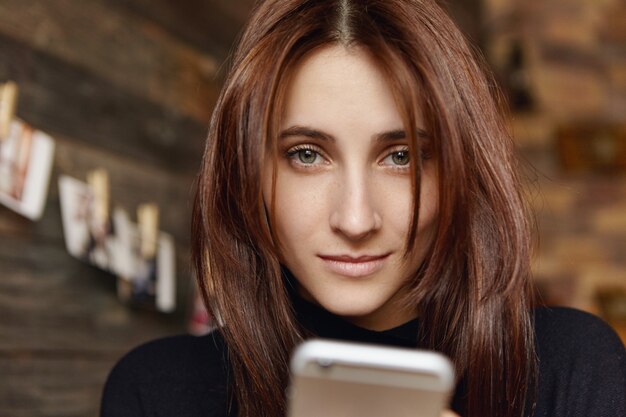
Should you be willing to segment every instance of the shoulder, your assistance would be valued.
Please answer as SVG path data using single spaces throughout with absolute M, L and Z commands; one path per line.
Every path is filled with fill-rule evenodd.
M 130 376 L 138 378 L 147 378 L 151 379 L 165 377 L 169 378 L 183 376 L 188 379 L 191 371 L 191 376 L 204 376 L 204 370 L 219 370 L 226 362 L 226 349 L 222 338 L 216 331 L 201 337 L 182 335 L 163 338 L 146 343 L 136 347 L 119 360 L 112 372 L 123 372 Z
M 534 416 L 595 416 L 626 415 L 626 351 L 621 340 L 609 325 L 594 315 L 570 308 L 556 307 L 534 309 L 534 319 L 539 372 L 536 412 Z
M 607 323 L 592 314 L 571 308 L 561 307 L 542 307 L 534 309 L 535 332 L 538 350 L 553 353 L 561 353 L 569 355 L 578 354 L 584 354 L 604 352 L 611 355 L 615 355 L 617 359 L 624 361 L 624 346 L 617 334 Z
M 227 370 L 227 354 L 224 341 L 218 332 L 213 332 L 208 335 L 200 337 L 185 335 L 164 338 L 149 342 L 135 348 L 121 358 L 109 374 L 103 392 L 101 408 L 101 416 L 112 417 L 153 415 L 149 409 L 160 410 L 159 415 L 165 410 L 171 410 L 178 416 L 212 415 L 223 415 L 214 412 L 222 408 L 225 401 Z M 214 411 L 207 414 L 208 407 Z

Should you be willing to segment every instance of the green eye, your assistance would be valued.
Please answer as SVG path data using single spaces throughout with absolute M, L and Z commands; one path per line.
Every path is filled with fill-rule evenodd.
M 298 158 L 302 163 L 307 164 L 312 164 L 316 161 L 318 154 L 318 153 L 310 149 L 302 149 L 298 151 Z
M 392 153 L 391 156 L 392 160 L 395 165 L 399 165 L 402 166 L 406 165 L 409 163 L 410 157 L 409 152 L 405 150 L 401 150 L 403 151 L 397 151 Z
M 322 152 L 317 150 L 309 145 L 299 145 L 293 147 L 286 152 L 286 156 L 291 162 L 297 166 L 306 167 L 321 165 L 324 161 L 324 157 L 322 156 Z

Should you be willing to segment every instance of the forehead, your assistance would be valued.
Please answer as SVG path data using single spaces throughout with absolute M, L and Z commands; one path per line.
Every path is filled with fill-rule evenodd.
M 317 127 L 333 128 L 337 125 L 366 127 L 377 130 L 402 127 L 402 123 L 391 88 L 375 59 L 366 48 L 358 47 L 346 47 L 338 45 L 333 45 L 318 49 L 305 56 L 294 68 L 286 90 L 285 103 L 282 119 L 283 125 L 311 125 Z

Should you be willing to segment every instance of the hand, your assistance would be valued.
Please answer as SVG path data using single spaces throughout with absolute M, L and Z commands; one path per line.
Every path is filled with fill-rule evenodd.
M 444 410 L 441 415 L 441 417 L 460 417 L 457 414 L 450 410 Z

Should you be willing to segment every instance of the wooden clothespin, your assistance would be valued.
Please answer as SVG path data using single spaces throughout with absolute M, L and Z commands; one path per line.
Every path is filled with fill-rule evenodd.
M 159 228 L 159 207 L 153 203 L 146 203 L 138 206 L 137 213 L 140 234 L 141 250 L 141 254 L 144 259 L 152 259 L 156 257 Z
M 0 85 L 0 141 L 4 140 L 8 136 L 11 122 L 14 116 L 17 103 L 18 93 L 18 87 L 16 83 L 12 81 L 9 81 Z
M 103 169 L 97 169 L 89 172 L 87 175 L 87 182 L 91 188 L 94 196 L 93 217 L 94 223 L 105 228 L 109 220 L 109 200 L 110 196 L 109 189 L 109 179 L 108 172 Z

